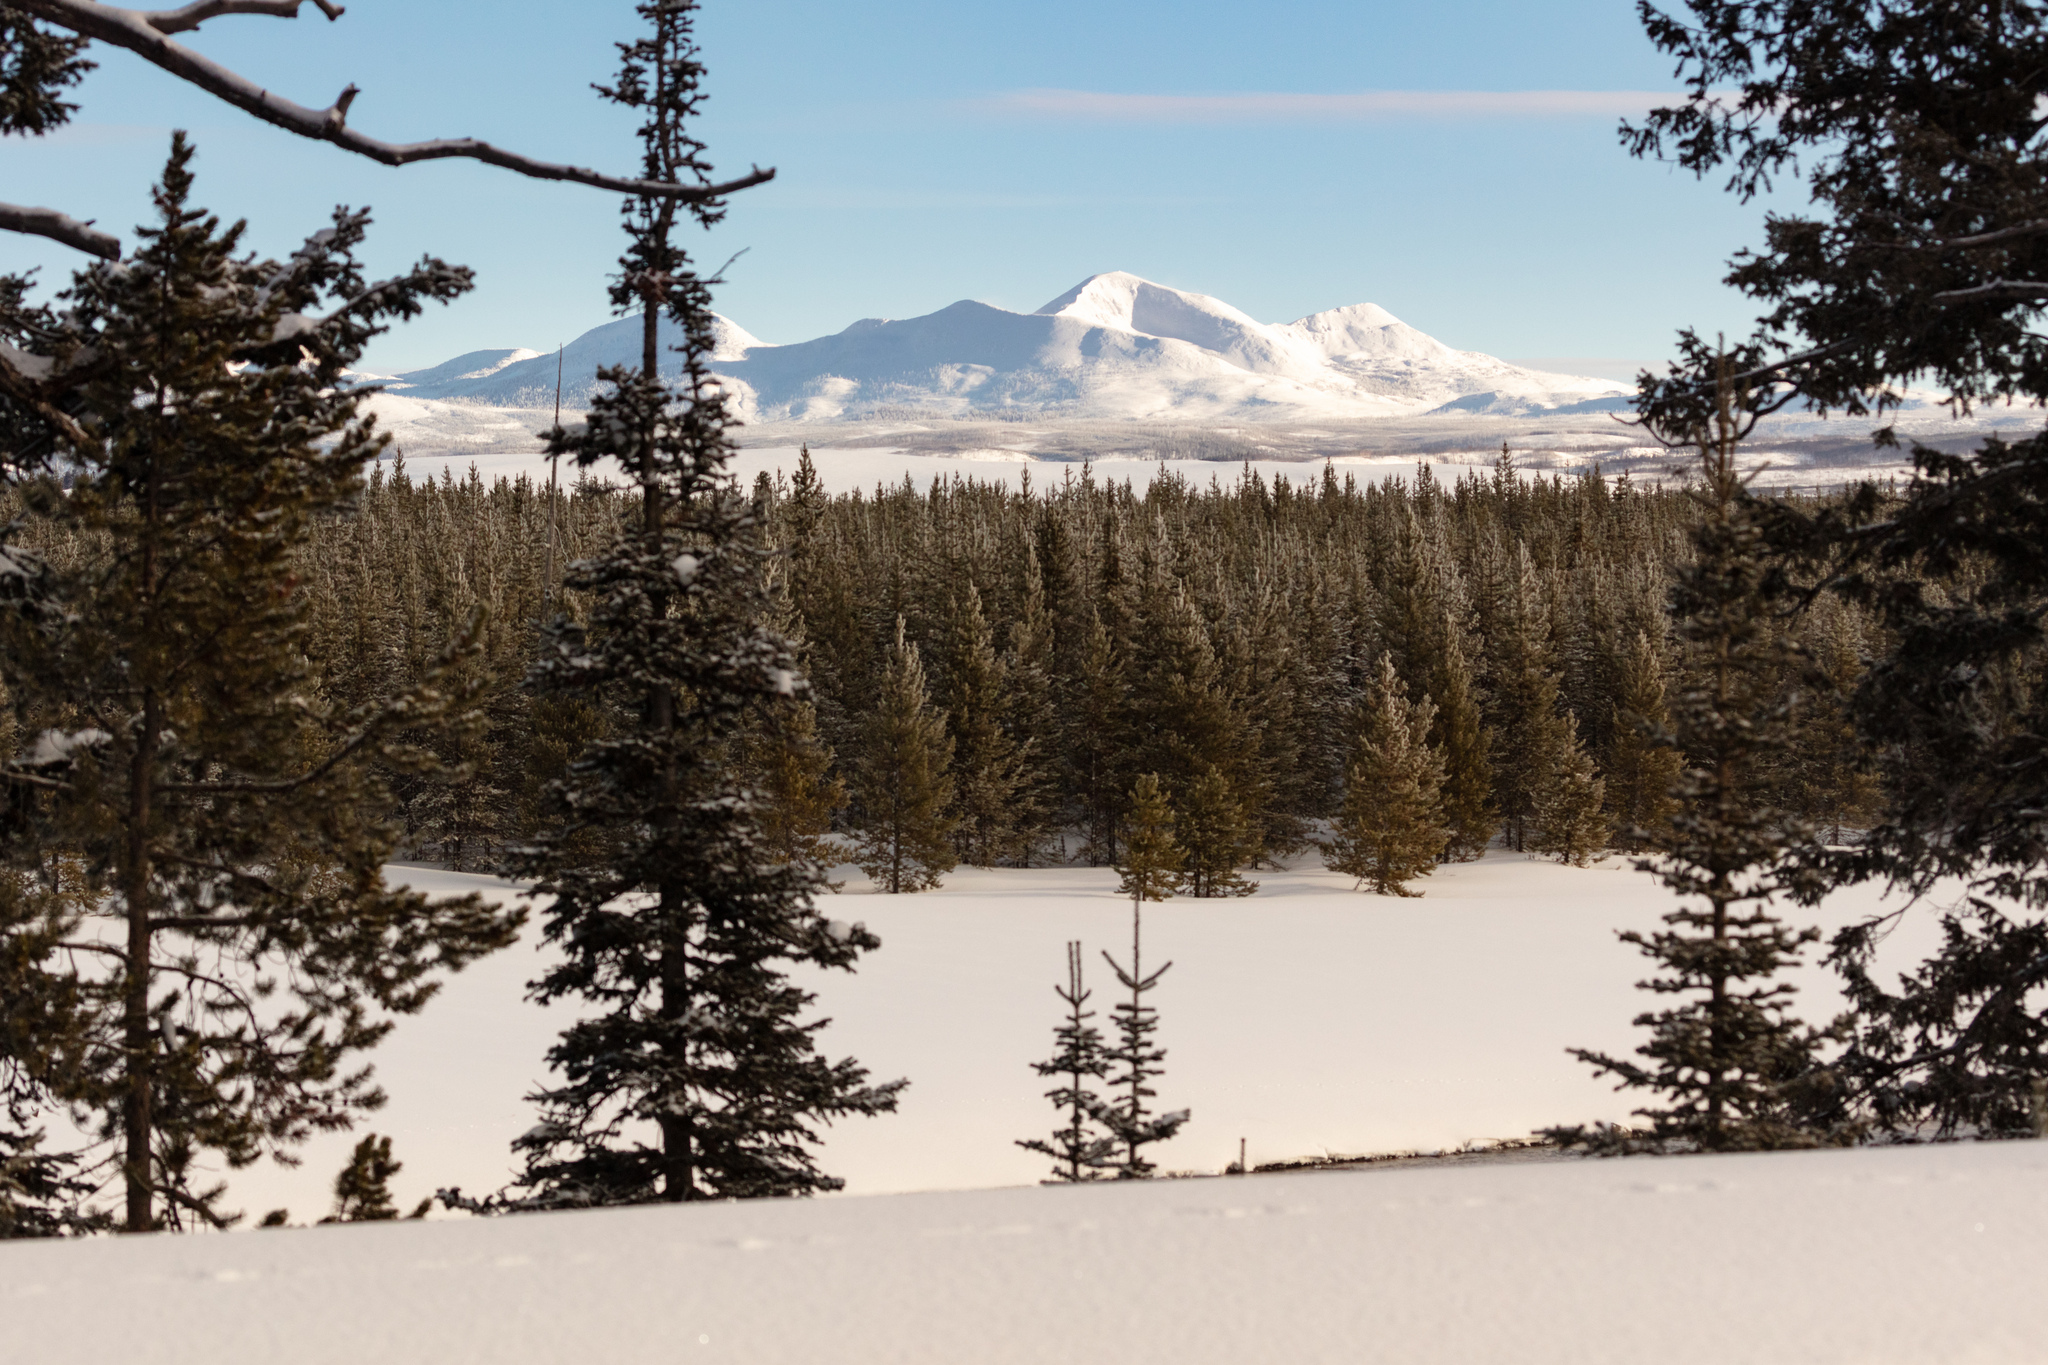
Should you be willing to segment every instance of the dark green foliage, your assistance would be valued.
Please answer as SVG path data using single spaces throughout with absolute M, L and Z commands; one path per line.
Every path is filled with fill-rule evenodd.
M 61 98 L 61 91 L 75 84 L 97 64 L 80 56 L 88 45 L 84 38 L 48 31 L 39 22 L 11 6 L 0 7 L 0 134 L 42 135 L 68 122 L 77 106 Z
M 1488 639 L 1491 704 L 1489 722 L 1493 729 L 1494 801 L 1502 819 L 1507 847 L 1520 851 L 1529 847 L 1538 827 L 1538 807 L 1548 799 L 1563 760 L 1563 720 L 1559 713 L 1560 679 L 1552 653 L 1550 616 L 1535 569 L 1525 546 L 1517 540 L 1494 615 L 1495 628 Z
M 857 810 L 856 862 L 884 890 L 893 894 L 931 889 L 956 863 L 950 836 L 958 823 L 953 813 L 953 781 L 947 770 L 955 741 L 946 733 L 943 715 L 932 707 L 918 648 L 906 639 L 901 619 L 861 739 L 851 787 Z
M 571 566 L 563 587 L 587 602 L 587 618 L 551 622 L 530 677 L 537 690 L 579 698 L 609 721 L 547 793 L 549 825 L 512 863 L 545 901 L 546 934 L 562 957 L 532 988 L 540 1000 L 582 999 L 595 1008 L 567 1029 L 548 1055 L 560 1081 L 537 1094 L 543 1119 L 513 1145 L 525 1160 L 519 1194 L 484 1207 L 558 1207 L 802 1194 L 839 1186 L 812 1158 L 820 1122 L 893 1110 L 902 1082 L 873 1086 L 854 1060 L 828 1061 L 814 1047 L 825 1020 L 801 1021 L 814 996 L 788 982 L 784 963 L 848 969 L 879 941 L 862 926 L 825 921 L 811 902 L 823 879 L 817 863 L 768 846 L 738 755 L 751 730 L 778 727 L 805 690 L 790 643 L 770 628 L 769 545 L 756 506 L 735 488 L 725 466 L 732 448 L 724 391 L 708 371 L 715 340 L 708 285 L 674 241 L 674 201 L 628 200 L 624 212 L 629 239 L 612 302 L 643 317 L 640 367 L 607 369 L 586 423 L 549 432 L 550 451 L 583 466 L 613 458 L 629 475 L 637 508 L 600 552 Z M 642 115 L 643 176 L 653 181 L 705 174 L 700 145 L 683 130 L 699 99 L 692 5 L 652 0 L 637 7 L 648 34 L 621 46 L 620 78 L 604 94 Z M 661 381 L 656 321 L 665 312 L 683 331 L 681 380 Z M 699 222 L 716 218 L 716 204 L 692 207 Z
M 1107 1076 L 1109 1057 L 1099 1029 L 1092 1021 L 1095 1012 L 1085 1007 L 1092 993 L 1083 983 L 1081 943 L 1068 943 L 1068 982 L 1065 988 L 1055 987 L 1056 994 L 1068 1010 L 1066 1020 L 1055 1029 L 1057 1051 L 1051 1059 L 1031 1065 L 1040 1076 L 1064 1078 L 1064 1083 L 1045 1094 L 1068 1121 L 1047 1139 L 1018 1140 L 1017 1145 L 1054 1159 L 1052 1182 L 1075 1183 L 1104 1177 L 1104 1168 L 1113 1164 L 1116 1138 L 1102 1135 L 1091 1126 L 1092 1116 L 1103 1104 L 1088 1083 Z
M 1669 740 L 1669 717 L 1666 701 L 1666 667 L 1662 649 L 1646 632 L 1638 631 L 1620 659 L 1604 766 L 1605 793 L 1620 847 L 1633 853 L 1648 839 L 1654 839 L 1673 806 L 1669 795 L 1682 767 L 1682 758 Z
M 1170 961 L 1148 974 L 1143 972 L 1141 954 L 1141 901 L 1134 901 L 1132 959 L 1128 972 L 1105 952 L 1104 958 L 1130 996 L 1113 1009 L 1118 1042 L 1102 1054 L 1105 1061 L 1117 1069 L 1105 1079 L 1117 1098 L 1090 1101 L 1089 1113 L 1124 1151 L 1123 1159 L 1116 1164 L 1117 1179 L 1148 1179 L 1157 1169 L 1143 1153 L 1149 1145 L 1170 1139 L 1190 1119 L 1189 1109 L 1154 1114 L 1148 1102 L 1157 1097 L 1149 1082 L 1162 1074 L 1166 1051 L 1157 1045 L 1158 1011 L 1144 1000 L 1172 965 Z
M 33 1046 L 26 1064 L 50 1099 L 88 1117 L 94 1141 L 82 1172 L 123 1186 L 127 1230 L 234 1221 L 190 1175 L 202 1151 L 238 1167 L 350 1122 L 382 1101 L 367 1069 L 347 1064 L 433 993 L 438 975 L 507 942 L 517 921 L 471 898 L 440 902 L 385 888 L 380 869 L 395 845 L 383 772 L 431 770 L 434 758 L 409 740 L 463 720 L 460 643 L 415 683 L 349 707 L 321 700 L 305 655 L 311 610 L 301 564 L 317 521 L 347 508 L 361 492 L 360 465 L 383 445 L 337 378 L 388 320 L 464 291 L 468 273 L 432 261 L 373 287 L 354 260 L 368 218 L 345 209 L 286 263 L 241 254 L 240 234 L 190 205 L 192 149 L 178 136 L 155 200 L 160 216 L 130 259 L 79 273 L 60 329 L 39 343 L 71 426 L 56 425 L 50 465 L 17 451 L 8 555 L 17 588 L 0 609 L 0 668 L 23 749 L 0 771 L 13 813 L 0 848 L 10 886 L 53 877 L 74 888 L 75 951 L 64 954 L 87 1046 L 59 1071 Z
M 2048 396 L 2048 344 L 2038 323 L 2048 295 L 2048 156 L 2040 126 L 2048 26 L 2039 7 L 1982 0 L 1861 5 L 1838 0 L 1691 0 L 1694 24 L 1646 9 L 1651 38 L 1678 60 L 1692 98 L 1630 132 L 1637 152 L 1671 156 L 1697 173 L 1726 168 L 1732 191 L 1750 196 L 1773 175 L 1798 174 L 1812 198 L 1809 214 L 1772 217 L 1763 249 L 1736 259 L 1730 280 L 1768 308 L 1742 364 L 1785 382 L 1780 401 L 1803 396 L 1826 406 L 1884 412 L 1904 382 L 1939 385 L 1960 405 Z M 1843 930 L 1831 951 L 1867 1021 L 1843 1063 L 1880 1123 L 2010 1131 L 2044 1063 L 2019 1001 L 2037 987 L 2044 867 L 2042 752 L 2048 736 L 2039 678 L 2048 572 L 2048 440 L 2036 435 L 1958 455 L 1915 446 L 1916 477 L 1897 500 L 1872 487 L 1803 525 L 1796 561 L 1882 628 L 1845 710 L 1866 750 L 1885 757 L 1883 807 L 1855 847 L 1813 851 L 1811 891 L 1877 876 L 1919 892 L 1946 875 L 1971 881 L 1973 908 L 1943 916 L 1944 949 L 1889 993 L 1867 975 L 1881 921 Z M 1789 773 L 1832 827 L 1871 795 L 1847 746 L 1825 689 L 1807 762 Z M 1687 333 L 1684 372 L 1641 385 L 1645 411 L 1660 418 L 1710 406 L 1709 349 Z M 1849 673 L 1836 646 L 1824 670 L 1838 686 Z
M 1427 697 L 1412 705 L 1390 656 L 1382 656 L 1380 675 L 1360 715 L 1345 775 L 1344 805 L 1325 853 L 1326 865 L 1383 895 L 1416 896 L 1405 883 L 1430 874 L 1441 858 L 1450 835 L 1442 814 L 1444 770 L 1441 754 L 1427 743 L 1435 708 Z
M 1780 177 L 1797 178 L 1812 199 L 1814 215 L 1772 214 L 1762 250 L 1737 256 L 1729 281 L 1767 306 L 1755 347 L 1738 353 L 1738 371 L 1798 347 L 1777 369 L 1814 400 L 1855 411 L 1881 406 L 1885 387 L 1912 376 L 1969 400 L 2048 394 L 2048 341 L 2032 323 L 2048 295 L 2048 195 L 2037 102 L 2048 89 L 2048 29 L 2037 6 L 1994 0 L 1906 0 L 1875 6 L 1851 0 L 1687 0 L 1691 20 L 1642 6 L 1651 40 L 1675 59 L 1689 99 L 1623 132 L 1636 154 L 1664 156 L 1701 175 L 1726 169 L 1729 189 L 1746 199 Z M 1712 410 L 1712 349 L 1688 333 L 1683 376 L 1644 382 L 1645 411 L 1660 420 Z
M 950 597 L 946 731 L 952 736 L 952 782 L 955 847 L 963 860 L 987 868 L 1012 857 L 1018 851 L 1017 797 L 1024 784 L 1024 766 L 1018 745 L 1004 724 L 1009 708 L 1007 668 L 996 651 L 994 634 L 983 611 L 979 592 L 969 583 Z

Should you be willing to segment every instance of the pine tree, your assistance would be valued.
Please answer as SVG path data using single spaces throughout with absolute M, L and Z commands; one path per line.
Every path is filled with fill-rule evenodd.
M 1443 753 L 1445 766 L 1444 808 L 1451 834 L 1445 857 L 1467 861 L 1482 854 L 1499 826 L 1493 794 L 1494 770 L 1491 735 L 1485 723 L 1467 640 L 1465 587 L 1441 537 L 1424 528 L 1412 504 L 1404 500 L 1381 595 L 1379 636 L 1410 688 L 1430 697 L 1438 709 L 1430 743 Z M 1371 667 L 1371 654 L 1357 660 L 1362 673 Z M 1371 684 L 1370 673 L 1360 679 L 1360 691 Z
M 1069 779 L 1083 807 L 1087 856 L 1098 866 L 1116 861 L 1122 796 L 1116 780 L 1129 760 L 1121 751 L 1127 715 L 1125 663 L 1101 614 L 1091 609 L 1087 624 L 1087 636 L 1081 652 L 1077 692 L 1078 712 L 1070 729 L 1071 740 L 1068 756 Z
M 1556 856 L 1560 862 L 1582 867 L 1609 842 L 1613 826 L 1604 813 L 1605 784 L 1579 737 L 1576 717 L 1567 712 L 1563 716 L 1549 778 L 1537 795 L 1533 832 L 1528 845 L 1533 851 Z
M 1405 885 L 1411 878 L 1429 875 L 1441 858 L 1450 833 L 1444 821 L 1442 794 L 1444 775 L 1442 757 L 1427 741 L 1435 710 L 1428 697 L 1411 706 L 1390 654 L 1382 654 L 1379 676 L 1363 708 L 1345 773 L 1344 805 L 1325 855 L 1326 865 L 1383 895 L 1416 896 Z
M 517 919 L 470 899 L 437 902 L 383 885 L 391 796 L 374 769 L 433 767 L 401 734 L 460 717 L 465 698 L 445 690 L 446 672 L 355 710 L 321 704 L 305 655 L 309 611 L 298 561 L 318 522 L 342 511 L 361 493 L 361 465 L 383 445 L 339 379 L 385 322 L 464 291 L 468 273 L 428 258 L 408 274 L 373 285 L 355 262 L 368 215 L 344 209 L 285 263 L 244 253 L 241 234 L 191 205 L 193 149 L 178 135 L 154 199 L 159 216 L 132 257 L 78 273 L 62 324 L 40 338 L 51 370 L 76 377 L 46 463 L 13 451 L 21 512 L 8 531 L 76 549 L 60 562 L 10 549 L 34 585 L 0 602 L 0 674 L 27 748 L 0 771 L 16 814 L 0 845 L 7 878 L 35 878 L 61 853 L 85 880 L 79 940 L 97 967 L 80 980 L 93 1048 L 49 1084 L 53 1101 L 92 1120 L 86 1174 L 120 1184 L 127 1231 L 234 1221 L 193 1178 L 203 1151 L 241 1166 L 348 1121 L 382 1101 L 367 1069 L 350 1062 L 432 994 L 437 976 L 509 941 Z
M 824 863 L 831 860 L 823 839 L 831 830 L 833 816 L 847 801 L 845 782 L 831 773 L 833 756 L 818 737 L 815 705 L 808 699 L 793 699 L 748 733 L 746 764 L 760 795 L 759 820 L 764 847 L 786 862 Z
M 1064 717 L 1053 693 L 1058 654 L 1054 623 L 1034 542 L 1029 536 L 1024 541 L 1024 590 L 1003 665 L 1007 683 L 1004 727 L 1017 756 L 1018 776 L 1011 817 L 1022 865 L 1029 867 L 1035 854 L 1057 834 L 1064 803 L 1061 787 L 1062 755 L 1067 746 Z
M 1668 928 L 1653 934 L 1621 933 L 1663 969 L 1646 987 L 1679 1002 L 1635 1019 L 1651 1031 L 1635 1062 L 1577 1048 L 1572 1053 L 1627 1088 L 1652 1090 L 1666 1102 L 1634 1111 L 1651 1122 L 1641 1137 L 1611 1130 L 1558 1129 L 1552 1136 L 1605 1149 L 1746 1150 L 1810 1146 L 1821 1140 L 1808 1115 L 1825 1113 L 1832 1078 L 1819 1064 L 1819 1048 L 1838 1033 L 1810 1030 L 1789 1015 L 1790 984 L 1772 981 L 1819 932 L 1790 930 L 1770 912 L 1770 902 L 1784 887 L 1786 854 L 1803 839 L 1798 823 L 1760 800 L 1760 767 L 1790 736 L 1785 644 L 1773 621 L 1786 584 L 1770 562 L 1760 511 L 1735 470 L 1736 447 L 1753 420 L 1749 395 L 1737 389 L 1724 356 L 1719 373 L 1719 404 L 1710 425 L 1690 429 L 1700 454 L 1702 519 L 1695 531 L 1696 558 L 1678 573 L 1671 612 L 1697 669 L 1672 706 L 1674 740 L 1687 761 L 1675 793 L 1680 810 L 1652 843 L 1653 856 L 1638 863 L 1687 901 L 1663 918 Z
M 951 596 L 947 679 L 948 729 L 953 742 L 952 772 L 955 847 L 964 860 L 987 868 L 1013 854 L 1017 842 L 1016 799 L 1023 782 L 1023 766 L 1017 746 L 1002 724 L 1008 709 L 1008 681 L 977 591 L 971 582 Z
M 1185 884 L 1190 894 L 1198 898 L 1247 896 L 1257 888 L 1237 871 L 1258 852 L 1243 803 L 1222 769 L 1210 764 L 1195 777 L 1178 804 L 1177 837 L 1186 857 Z
M 1682 768 L 1682 759 L 1669 735 L 1664 653 L 1645 631 L 1637 631 L 1621 657 L 1609 746 L 1605 758 L 1605 792 L 1620 846 L 1632 852 L 1655 839 L 1673 807 L 1670 794 Z
M 515 865 L 545 900 L 546 935 L 562 956 L 533 986 L 539 1000 L 585 999 L 595 1008 L 563 1033 L 547 1056 L 559 1080 L 536 1094 L 542 1121 L 513 1144 L 525 1163 L 516 1191 L 496 1207 L 562 1207 L 806 1194 L 842 1183 L 818 1169 L 813 1153 L 820 1122 L 892 1111 L 903 1082 L 871 1085 L 858 1063 L 819 1056 L 815 1039 L 826 1022 L 801 1020 L 815 997 L 790 982 L 784 963 L 847 970 L 879 941 L 863 927 L 825 920 L 812 903 L 823 873 L 810 859 L 788 860 L 765 846 L 758 801 L 744 786 L 735 755 L 751 719 L 778 714 L 805 691 L 789 642 L 767 627 L 769 546 L 756 508 L 726 472 L 732 446 L 726 389 L 709 370 L 717 339 L 709 285 L 675 241 L 675 202 L 634 198 L 623 207 L 628 246 L 610 296 L 615 309 L 642 317 L 640 366 L 605 369 L 586 424 L 549 432 L 549 448 L 583 467 L 613 459 L 631 480 L 639 514 L 564 578 L 567 591 L 588 596 L 588 620 L 557 619 L 532 674 L 537 688 L 585 697 L 616 718 L 549 794 L 555 823 Z M 685 128 L 702 97 L 690 2 L 642 0 L 643 37 L 621 44 L 619 78 L 600 93 L 641 116 L 642 174 L 650 182 L 709 176 L 702 145 Z M 661 378 L 658 324 L 664 312 L 681 330 L 680 375 L 673 387 Z M 690 213 L 707 226 L 721 210 L 699 203 Z
M 1176 839 L 1174 815 L 1156 774 L 1141 775 L 1132 791 L 1123 840 L 1120 891 L 1134 897 L 1134 903 L 1145 900 L 1163 901 L 1184 888 L 1186 855 Z
M 1054 1159 L 1052 1183 L 1074 1183 L 1101 1178 L 1104 1167 L 1112 1164 L 1117 1139 L 1099 1134 L 1089 1124 L 1103 1103 L 1087 1083 L 1107 1076 L 1108 1056 L 1099 1028 L 1091 1022 L 1095 1013 L 1085 1007 L 1092 994 L 1083 984 L 1081 943 L 1068 942 L 1068 984 L 1054 989 L 1068 1010 L 1066 1021 L 1054 1029 L 1057 1049 L 1051 1060 L 1030 1064 L 1041 1077 L 1063 1077 L 1066 1082 L 1045 1093 L 1068 1122 L 1048 1139 L 1018 1140 L 1017 1145 Z
M 1498 629 L 1488 640 L 1495 740 L 1492 749 L 1495 776 L 1494 793 L 1508 847 L 1519 851 L 1528 847 L 1536 828 L 1537 809 L 1560 772 L 1565 726 L 1559 711 L 1559 683 L 1551 658 L 1550 622 L 1537 574 L 1525 544 L 1517 540 L 1498 611 Z
M 932 707 L 918 648 L 906 638 L 904 621 L 899 616 L 877 697 L 873 701 L 851 776 L 858 823 L 855 860 L 881 889 L 893 894 L 931 889 L 957 864 L 950 838 L 957 824 L 953 809 L 953 781 L 948 771 L 953 749 L 942 715 Z
M 392 1157 L 392 1138 L 368 1134 L 357 1143 L 347 1164 L 335 1179 L 335 1211 L 323 1223 L 389 1221 L 398 1218 L 398 1210 L 393 1201 L 388 1181 L 404 1167 Z
M 1158 1012 L 1144 1000 L 1171 966 L 1170 961 L 1147 975 L 1141 967 L 1141 900 L 1134 900 L 1132 961 L 1128 972 L 1105 952 L 1103 956 L 1131 998 L 1118 1004 L 1113 1012 L 1119 1042 L 1103 1054 L 1105 1061 L 1121 1069 L 1106 1078 L 1111 1091 L 1121 1091 L 1119 1099 L 1092 1101 L 1089 1112 L 1125 1151 L 1117 1170 L 1117 1179 L 1148 1179 L 1157 1168 L 1142 1153 L 1147 1146 L 1172 1138 L 1191 1116 L 1187 1108 L 1154 1116 L 1147 1101 L 1157 1097 L 1149 1082 L 1162 1074 L 1166 1051 L 1153 1040 L 1158 1027 Z

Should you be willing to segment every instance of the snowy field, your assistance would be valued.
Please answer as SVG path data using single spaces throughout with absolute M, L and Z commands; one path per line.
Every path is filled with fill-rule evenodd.
M 727 1361 L 782 1365 L 1044 1365 L 1053 1361 L 1135 1365 L 1393 1365 L 1724 1365 L 2038 1362 L 2047 1355 L 2048 1147 L 2022 1144 L 1322 1173 L 1126 1185 L 677 1207 L 183 1237 L 0 1245 L 0 1359 L 50 1365 L 113 1359 L 129 1365 L 588 1365 Z
M 1169 1067 L 1158 1088 L 1163 1108 L 1191 1107 L 1192 1122 L 1156 1155 L 1168 1170 L 1220 1172 L 1244 1140 L 1255 1165 L 1325 1155 L 1431 1150 L 1525 1135 L 1542 1124 L 1624 1118 L 1631 1104 L 1563 1051 L 1574 1044 L 1622 1052 L 1634 1046 L 1644 960 L 1613 938 L 1616 928 L 1652 926 L 1669 894 L 1618 859 L 1580 870 L 1497 850 L 1478 863 L 1447 866 L 1419 884 L 1427 895 L 1403 900 L 1362 893 L 1318 865 L 1260 875 L 1257 895 L 1239 900 L 1175 900 L 1146 910 L 1146 960 L 1175 963 L 1156 993 Z M 827 1129 L 821 1162 L 857 1195 L 1028 1184 L 1043 1175 L 1043 1160 L 1012 1145 L 1051 1130 L 1054 1116 L 1028 1063 L 1050 1054 L 1066 940 L 1083 940 L 1105 1018 L 1114 984 L 1097 950 L 1127 954 L 1131 913 L 1110 869 L 959 870 L 935 893 L 876 895 L 855 869 L 839 869 L 848 882 L 826 913 L 868 923 L 884 941 L 855 974 L 806 974 L 832 1024 L 821 1037 L 832 1056 L 854 1055 L 877 1077 L 911 1080 L 899 1113 Z M 512 1174 L 507 1144 L 535 1121 L 523 1097 L 545 1074 L 541 1057 L 568 1015 L 523 1002 L 523 985 L 542 968 L 534 925 L 523 943 L 456 976 L 420 1015 L 404 1019 L 373 1058 L 392 1101 L 365 1126 L 395 1139 L 397 1201 L 406 1208 L 442 1186 L 495 1189 Z M 351 1137 L 320 1139 L 295 1171 L 266 1164 L 230 1175 L 229 1204 L 252 1215 L 287 1206 L 297 1222 L 324 1215 Z M 392 874 L 424 889 L 515 894 L 504 882 L 397 867 Z M 1902 963 L 1932 946 L 1931 914 L 1913 915 L 1890 947 Z M 1805 1015 L 1825 1019 L 1839 1006 L 1825 974 L 1803 973 Z M 1877 904 L 1873 891 L 1850 891 L 1824 906 L 1819 923 L 1837 925 Z

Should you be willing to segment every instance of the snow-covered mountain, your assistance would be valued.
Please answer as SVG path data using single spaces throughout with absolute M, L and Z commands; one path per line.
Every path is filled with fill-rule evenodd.
M 1520 415 L 1618 406 L 1626 387 L 1611 381 L 1528 370 L 1476 352 L 1454 350 L 1369 303 L 1333 310 L 1285 324 L 1263 324 L 1222 301 L 1117 272 L 1093 276 L 1028 315 L 965 300 L 917 319 L 863 319 L 836 334 L 790 345 L 768 345 L 721 317 L 716 371 L 731 384 L 743 415 L 756 420 L 837 420 L 905 408 L 953 418 L 993 412 L 1114 419 L 1289 420 L 1407 416 L 1430 413 Z M 556 355 L 529 351 L 478 351 L 388 381 L 389 390 L 411 397 L 537 408 L 554 401 Z M 638 361 L 642 324 L 630 317 L 592 330 L 567 346 L 562 357 L 562 401 L 573 408 L 585 406 L 600 366 Z M 674 365 L 674 328 L 664 325 L 665 360 Z

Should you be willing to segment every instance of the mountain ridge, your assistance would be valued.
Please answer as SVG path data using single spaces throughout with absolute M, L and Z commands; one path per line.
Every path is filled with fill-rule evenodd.
M 1455 350 L 1370 302 L 1332 309 L 1282 324 L 1262 323 L 1219 299 L 1165 286 L 1123 271 L 1092 275 L 1028 315 L 967 299 L 910 319 L 861 318 L 833 335 L 771 346 L 722 316 L 712 365 L 746 420 L 829 422 L 913 411 L 936 417 L 995 415 L 1258 421 L 1460 414 L 1530 415 L 1620 405 L 1629 389 L 1615 381 L 1530 370 L 1482 353 Z M 430 368 L 376 378 L 388 391 L 408 397 L 542 408 L 555 400 L 557 355 L 518 350 L 473 351 Z M 569 408 L 587 408 L 602 367 L 638 363 L 642 322 L 629 316 L 587 331 L 561 350 L 562 400 Z M 679 374 L 678 329 L 663 319 L 664 374 Z

